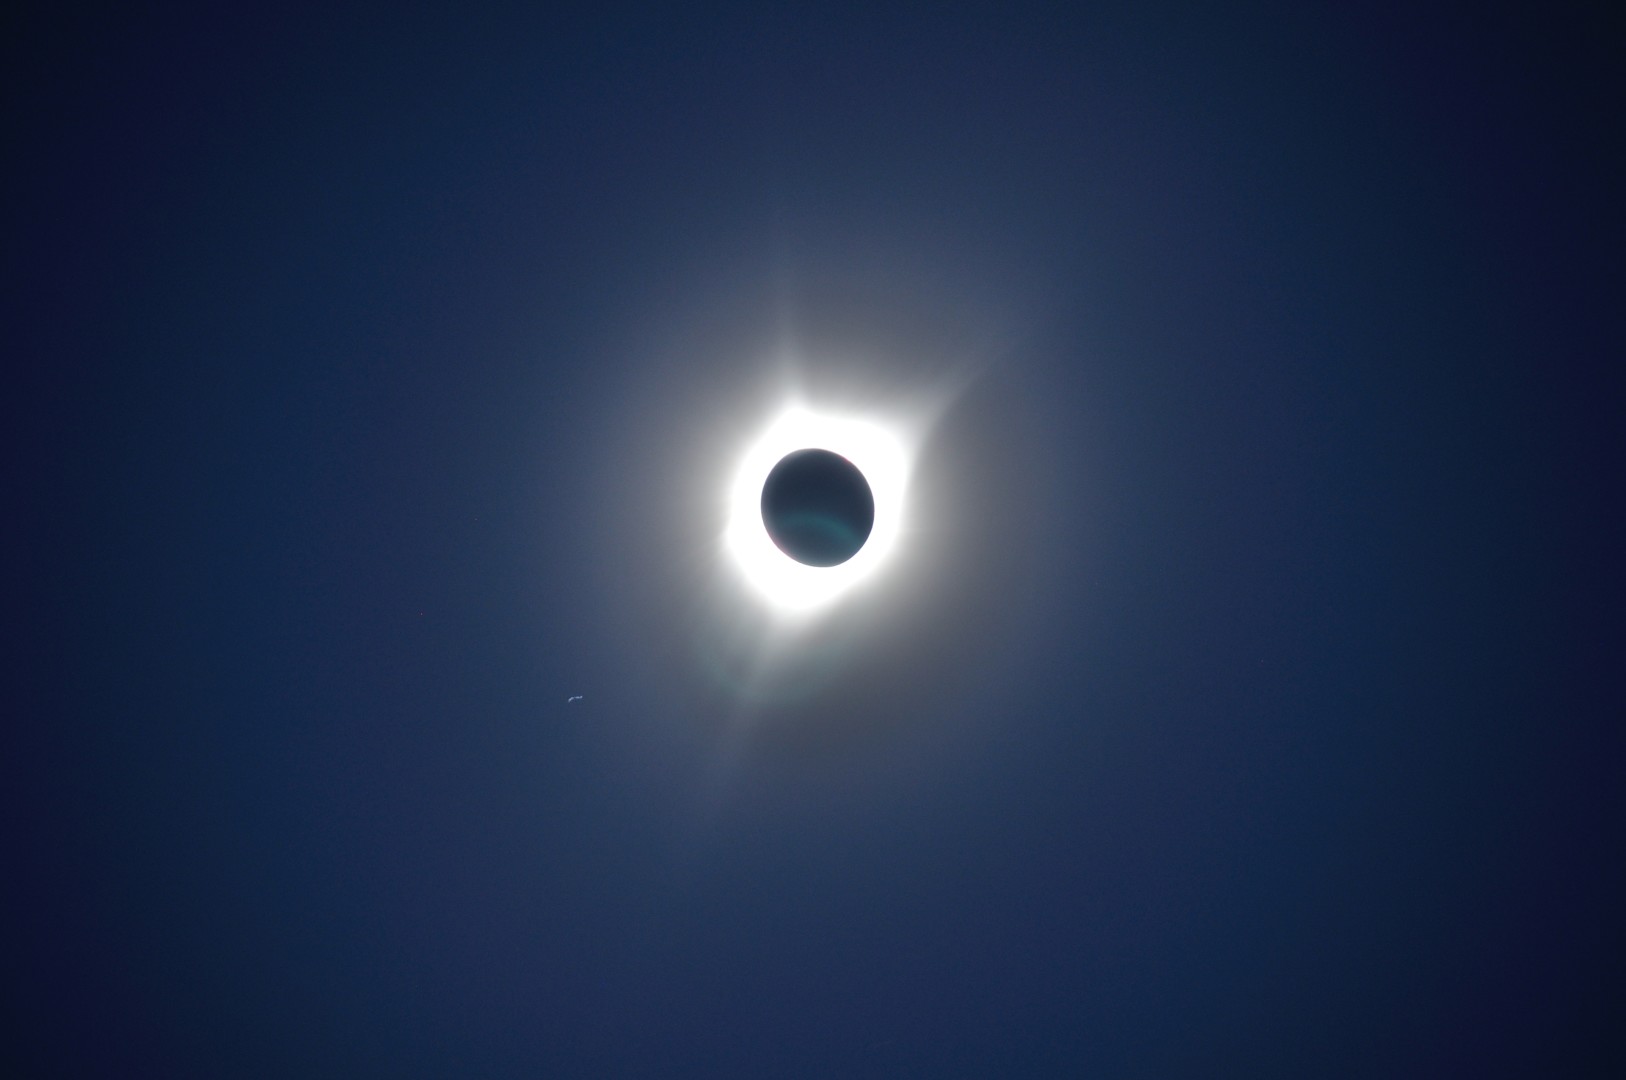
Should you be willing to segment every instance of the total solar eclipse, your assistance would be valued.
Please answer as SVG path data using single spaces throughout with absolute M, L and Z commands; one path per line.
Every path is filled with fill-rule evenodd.
M 763 524 L 776 547 L 788 557 L 806 566 L 824 567 L 840 565 L 853 557 L 868 539 L 874 523 L 875 501 L 868 482 L 861 471 L 846 458 L 827 449 L 807 448 L 788 453 L 773 468 L 762 486 L 761 509 Z
M 746 438 L 724 493 L 722 551 L 740 581 L 786 630 L 833 608 L 842 599 L 879 583 L 898 552 L 905 530 L 906 495 L 913 457 L 921 435 L 921 424 L 908 414 L 884 418 L 812 408 L 792 399 L 770 415 L 764 427 Z

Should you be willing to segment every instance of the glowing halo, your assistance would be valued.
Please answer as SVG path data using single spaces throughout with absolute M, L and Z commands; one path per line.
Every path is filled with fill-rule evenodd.
M 785 409 L 749 444 L 735 470 L 727 496 L 727 522 L 722 541 L 745 583 L 770 608 L 781 615 L 803 615 L 819 611 L 871 578 L 895 552 L 903 529 L 904 504 L 912 457 L 903 439 L 885 426 L 868 419 L 823 413 L 795 404 Z M 819 567 L 796 562 L 773 545 L 761 516 L 762 485 L 773 468 L 787 453 L 808 448 L 827 449 L 844 457 L 862 472 L 874 496 L 875 516 L 869 538 L 853 557 L 835 566 Z

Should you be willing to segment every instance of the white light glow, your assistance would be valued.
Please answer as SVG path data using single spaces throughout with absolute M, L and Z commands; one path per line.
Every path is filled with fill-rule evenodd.
M 746 583 L 771 609 L 786 615 L 814 613 L 872 578 L 895 552 L 902 532 L 905 497 L 912 456 L 904 441 L 886 427 L 870 420 L 816 412 L 801 406 L 791 406 L 775 418 L 747 448 L 732 478 L 723 543 Z M 761 490 L 770 471 L 787 453 L 809 448 L 826 449 L 849 459 L 869 482 L 875 505 L 874 524 L 867 542 L 851 559 L 833 567 L 815 567 L 796 562 L 774 546 L 761 517 Z

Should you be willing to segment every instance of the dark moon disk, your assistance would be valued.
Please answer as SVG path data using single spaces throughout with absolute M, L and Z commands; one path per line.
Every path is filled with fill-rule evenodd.
M 828 567 L 844 563 L 860 550 L 870 535 L 874 519 L 874 499 L 864 475 L 846 458 L 824 449 L 801 449 L 788 454 L 777 463 L 764 483 L 761 501 L 762 516 L 768 534 L 778 548 L 795 561 L 811 566 Z

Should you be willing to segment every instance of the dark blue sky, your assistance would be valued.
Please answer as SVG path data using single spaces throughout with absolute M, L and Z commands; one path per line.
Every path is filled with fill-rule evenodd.
M 1135 4 L 1091 11 L 594 13 L 420 5 L 371 10 L 12 16 L 6 38 L 6 602 L 7 1075 L 773 1077 L 1616 1075 L 1623 1046 L 1620 427 L 1619 65 L 1601 8 L 1546 8 L 1523 19 Z M 764 694 L 747 672 L 769 626 L 720 583 L 714 552 L 725 466 L 772 409 L 787 364 L 807 389 L 888 410 L 930 398 L 943 406 L 918 451 L 912 532 L 871 597 L 778 650 L 790 674 Z

